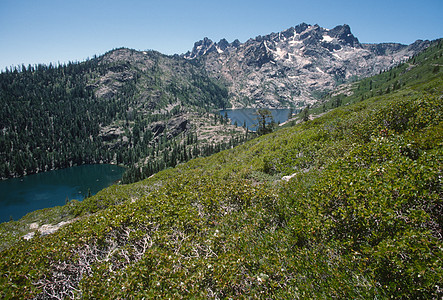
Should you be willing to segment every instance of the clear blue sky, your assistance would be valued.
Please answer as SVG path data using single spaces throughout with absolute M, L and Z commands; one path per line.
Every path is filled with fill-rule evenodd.
M 0 0 L 0 70 L 12 66 L 54 62 L 81 61 L 96 54 L 100 55 L 114 48 L 125 47 L 141 50 L 152 49 L 167 54 L 180 54 L 192 49 L 194 42 L 206 36 L 215 41 L 225 38 L 230 42 L 238 38 L 242 43 L 249 38 L 280 31 L 304 22 L 330 28 L 340 24 L 349 24 L 354 35 L 362 42 L 367 43 L 390 42 L 411 43 L 418 39 L 434 39 L 443 37 L 443 0 L 373 0 L 369 1 L 347 0 L 266 0 L 225 0 L 221 1 L 201 0 L 74 0 Z

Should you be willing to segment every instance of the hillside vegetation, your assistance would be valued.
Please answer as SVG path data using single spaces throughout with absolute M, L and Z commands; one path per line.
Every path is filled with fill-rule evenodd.
M 82 202 L 72 202 L 61 208 L 30 214 L 21 221 L 1 224 L 1 237 L 8 241 L 0 255 L 0 294 L 2 298 L 119 298 L 130 299 L 204 298 L 322 299 L 327 298 L 356 299 L 440 299 L 443 294 L 442 184 L 443 110 L 442 41 L 407 62 L 412 68 L 394 69 L 401 84 L 398 88 L 382 93 L 361 97 L 356 85 L 350 98 L 341 95 L 344 105 L 312 120 L 259 137 L 235 148 L 204 158 L 195 159 L 136 183 L 110 187 Z M 28 241 L 15 237 L 16 242 L 7 231 L 26 226 L 27 222 L 44 222 L 57 219 L 56 211 L 75 221 L 50 235 L 34 237 Z M 381 84 L 380 76 L 370 79 Z

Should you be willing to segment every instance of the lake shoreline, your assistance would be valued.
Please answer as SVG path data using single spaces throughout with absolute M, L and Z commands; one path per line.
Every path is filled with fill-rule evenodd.
M 111 185 L 118 184 L 127 168 L 114 164 L 84 164 L 86 165 L 74 166 L 62 169 L 48 171 L 4 180 L 0 181 L 0 222 L 5 222 L 11 219 L 16 220 L 33 211 L 65 204 L 66 199 L 75 199 L 82 201 L 90 192 L 92 196 L 99 191 Z
M 275 123 L 277 124 L 285 122 L 289 119 L 289 115 L 296 114 L 298 110 L 289 108 L 285 109 L 261 108 L 242 108 L 238 109 L 230 108 L 219 110 L 220 115 L 223 117 L 227 116 L 231 121 L 231 125 L 237 123 L 237 126 L 245 126 L 251 131 L 255 131 L 257 127 L 257 114 L 256 114 L 259 109 L 266 109 L 270 111 Z
M 77 164 L 70 166 L 62 168 L 53 168 L 43 171 L 41 171 L 37 170 L 37 172 L 29 173 L 24 174 L 19 176 L 15 175 L 14 175 L 10 177 L 0 177 L 0 182 L 5 180 L 17 178 L 23 178 L 27 176 L 49 172 L 54 171 L 66 169 L 73 167 L 83 166 L 88 165 L 112 165 L 120 167 L 127 169 L 128 167 L 124 165 L 120 164 L 117 164 L 113 162 L 106 163 L 102 162 L 103 163 L 98 162 L 100 163 L 84 164 Z

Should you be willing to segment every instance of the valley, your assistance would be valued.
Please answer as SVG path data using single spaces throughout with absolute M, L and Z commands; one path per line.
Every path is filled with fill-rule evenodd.
M 0 74 L 2 108 L 0 145 L 2 177 L 19 176 L 37 171 L 99 161 L 127 165 L 130 170 L 123 177 L 124 184 L 113 185 L 82 201 L 71 201 L 65 205 L 32 212 L 20 219 L 0 224 L 0 297 L 28 299 L 67 298 L 197 298 L 319 299 L 326 298 L 355 299 L 438 299 L 442 296 L 443 266 L 442 208 L 443 72 L 443 40 L 417 42 L 411 45 L 389 44 L 361 44 L 346 25 L 328 29 L 303 23 L 286 31 L 252 39 L 244 43 L 203 40 L 185 55 L 166 56 L 154 51 L 138 51 L 122 48 L 82 63 L 60 66 L 25 67 Z M 263 125 L 262 131 L 252 132 L 240 124 L 234 125 L 218 112 L 228 108 L 290 108 L 299 113 L 280 126 Z M 51 234 L 42 234 L 42 229 L 51 228 Z M 269 112 L 261 110 L 264 120 Z
M 253 38 L 242 44 L 237 40 L 230 44 L 225 40 L 215 43 L 208 39 L 196 43 L 193 50 L 183 55 L 167 56 L 155 51 L 139 51 L 123 48 L 115 49 L 99 57 L 95 56 L 88 61 L 57 66 L 50 65 L 20 66 L 0 74 L 2 108 L 0 115 L 2 134 L 0 138 L 0 178 L 15 177 L 84 164 L 111 163 L 129 167 L 122 181 L 128 183 L 146 178 L 159 171 L 195 157 L 208 155 L 244 142 L 254 134 L 246 135 L 246 128 L 242 128 L 243 123 L 236 127 L 217 115 L 218 110 L 228 108 L 281 108 L 299 110 L 323 101 L 323 97 L 342 83 L 373 75 L 393 67 L 429 46 L 429 41 L 418 41 L 410 45 L 392 44 L 360 44 L 347 25 L 339 25 L 331 30 L 303 23 L 283 31 Z M 223 126 L 221 131 L 206 130 L 202 137 L 197 132 L 201 126 Z

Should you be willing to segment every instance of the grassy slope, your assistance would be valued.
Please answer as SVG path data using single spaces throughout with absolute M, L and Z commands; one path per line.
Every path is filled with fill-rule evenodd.
M 441 296 L 443 279 L 442 200 L 441 194 L 443 81 L 441 70 L 428 72 L 431 66 L 442 65 L 441 50 L 437 47 L 430 49 L 439 55 L 422 54 L 423 61 L 412 70 L 421 71 L 422 79 L 403 86 L 398 90 L 334 110 L 317 119 L 267 135 L 230 150 L 206 158 L 196 159 L 132 185 L 111 187 L 80 203 L 73 203 L 67 211 L 80 219 L 51 235 L 20 242 L 0 253 L 0 289 L 3 297 L 30 297 L 40 294 L 48 297 L 52 294 L 98 298 L 145 298 L 234 297 L 279 298 L 416 298 L 436 298 Z M 295 174 L 289 182 L 281 180 L 281 176 Z

